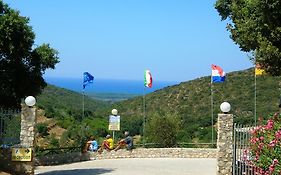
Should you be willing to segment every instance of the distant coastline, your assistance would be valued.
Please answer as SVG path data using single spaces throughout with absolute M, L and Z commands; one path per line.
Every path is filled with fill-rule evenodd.
M 139 95 L 150 93 L 168 86 L 175 85 L 179 83 L 177 82 L 173 82 L 157 81 L 153 82 L 153 87 L 151 88 L 144 88 L 144 84 L 143 81 L 133 80 L 115 80 L 99 79 L 95 79 L 93 83 L 88 85 L 85 89 L 85 93 L 89 94 L 93 93 L 97 94 L 101 93 L 126 94 Z M 82 81 L 84 80 L 77 78 L 60 78 L 48 77 L 44 77 L 45 81 L 49 84 L 57 86 L 63 88 L 75 91 L 81 93 L 82 93 Z

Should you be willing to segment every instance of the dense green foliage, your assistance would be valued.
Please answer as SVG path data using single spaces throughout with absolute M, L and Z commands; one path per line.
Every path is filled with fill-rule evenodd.
M 147 143 L 150 142 L 156 143 L 162 147 L 168 147 L 180 143 L 210 143 L 212 140 L 212 129 L 213 131 L 213 140 L 215 143 L 216 135 L 216 128 L 217 114 L 220 113 L 219 106 L 224 101 L 228 101 L 232 107 L 231 111 L 234 115 L 234 119 L 236 123 L 245 124 L 253 124 L 255 121 L 255 80 L 253 68 L 248 70 L 235 72 L 227 74 L 226 82 L 217 84 L 212 84 L 214 108 L 213 117 L 214 119 L 212 123 L 211 102 L 211 89 L 210 76 L 200 78 L 190 81 L 184 82 L 174 86 L 164 88 L 156 91 L 145 96 L 146 106 L 145 110 L 146 116 L 145 138 L 140 138 Z M 77 146 L 84 142 L 87 136 L 93 135 L 97 137 L 99 141 L 108 133 L 108 118 L 113 108 L 117 109 L 121 118 L 121 131 L 115 131 L 115 139 L 122 137 L 122 133 L 126 130 L 130 131 L 131 135 L 143 135 L 143 97 L 141 96 L 109 105 L 108 103 L 97 101 L 85 96 L 85 117 L 82 119 L 82 94 L 77 93 L 64 89 L 55 87 L 50 85 L 46 87 L 42 94 L 38 98 L 37 106 L 45 110 L 45 116 L 56 119 L 58 125 L 68 130 L 60 137 L 59 144 L 62 146 Z M 256 104 L 257 120 L 261 115 L 266 121 L 268 116 L 278 110 L 279 100 L 281 92 L 281 77 L 259 76 L 256 79 L 256 84 L 257 106 Z M 48 134 L 48 141 L 52 137 Z
M 3 108 L 20 108 L 21 99 L 29 95 L 37 96 L 46 85 L 45 81 L 42 77 L 46 69 L 54 69 L 56 64 L 58 63 L 58 52 L 49 46 L 49 44 L 43 44 L 33 49 L 35 36 L 31 26 L 28 25 L 29 21 L 27 17 L 20 16 L 19 12 L 10 8 L 0 0 L 0 106 Z
M 70 121 L 82 121 L 83 119 L 82 111 L 83 105 L 83 95 L 63 88 L 59 88 L 49 84 L 37 98 L 37 106 L 45 110 L 46 116 L 51 118 L 62 119 L 66 116 L 71 118 Z M 109 104 L 105 102 L 94 100 L 86 96 L 85 95 L 84 102 L 84 117 L 92 117 L 97 118 L 104 117 L 96 113 L 96 111 L 100 110 L 108 106 L 109 106 Z
M 110 105 L 105 102 L 94 100 L 86 96 L 85 95 L 84 102 L 84 118 L 82 113 L 83 101 L 83 95 L 66 89 L 60 88 L 50 85 L 49 84 L 37 98 L 37 106 L 45 112 L 44 116 L 55 119 L 58 126 L 59 126 L 67 130 L 66 131 L 59 140 L 59 144 L 64 147 L 69 146 L 80 146 L 85 139 L 91 135 L 94 135 L 98 137 L 103 137 L 108 133 L 107 126 L 108 119 L 97 111 L 104 109 Z M 42 133 L 45 129 L 44 124 L 38 124 L 37 127 Z M 48 140 L 52 140 L 51 146 L 54 143 L 58 144 L 53 136 L 50 135 Z M 75 142 L 71 142 L 71 140 Z
M 38 123 L 36 126 L 36 127 L 38 134 L 39 134 L 44 137 L 45 136 L 49 135 L 48 134 L 48 125 L 45 123 Z
M 281 126 L 281 122 L 279 113 L 276 113 L 274 116 L 269 118 L 266 124 L 260 125 L 259 125 L 251 130 L 250 145 L 249 154 L 248 152 L 244 152 L 244 154 L 246 154 L 245 158 L 250 157 L 251 159 L 246 161 L 250 161 L 256 168 L 257 166 L 257 171 L 262 175 L 280 175 L 281 169 L 281 162 L 280 164 L 281 156 L 281 132 L 280 128 Z M 247 154 L 249 155 L 251 156 L 247 156 Z
M 145 133 L 147 136 L 147 141 L 150 143 L 157 143 L 158 146 L 163 147 L 172 147 L 176 145 L 177 143 L 177 135 L 181 125 L 180 118 L 177 116 L 169 114 L 164 116 L 158 114 L 153 116 L 148 123 L 147 130 Z
M 233 1 L 229 0 L 217 0 L 215 6 L 223 20 L 229 19 L 231 22 L 227 24 L 227 28 L 231 33 L 231 37 L 235 43 L 239 45 L 242 51 L 249 52 L 253 52 L 253 61 L 261 65 L 266 71 L 272 75 L 281 75 L 281 0 L 272 0 L 268 1 L 262 0 L 237 0 Z
M 212 139 L 212 129 L 211 96 L 211 89 L 210 76 L 206 77 L 203 77 L 159 90 L 145 96 L 146 106 L 146 126 L 148 127 L 154 116 L 162 116 L 164 117 L 171 114 L 180 118 L 181 123 L 180 128 L 175 137 L 177 138 L 177 142 L 210 143 Z M 214 112 L 213 131 L 214 140 L 216 137 L 215 125 L 217 120 L 217 114 L 220 113 L 219 106 L 224 101 L 228 101 L 232 107 L 231 113 L 233 113 L 235 122 L 242 124 L 253 124 L 255 121 L 255 84 L 254 69 L 247 69 L 249 70 L 235 72 L 227 74 L 226 82 L 212 85 L 213 92 Z M 256 77 L 256 84 L 257 106 L 256 104 L 257 117 L 263 116 L 265 117 L 278 110 L 279 100 L 281 92 L 281 77 L 261 76 Z M 117 103 L 113 104 L 111 108 L 117 108 L 121 117 L 121 129 L 123 131 L 128 129 L 133 135 L 142 134 L 143 128 L 143 97 L 135 97 L 135 98 Z M 162 132 L 160 129 L 158 133 Z

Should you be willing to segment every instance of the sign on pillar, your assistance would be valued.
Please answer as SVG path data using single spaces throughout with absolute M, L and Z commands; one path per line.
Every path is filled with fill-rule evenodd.
M 32 148 L 12 148 L 12 161 L 32 161 Z

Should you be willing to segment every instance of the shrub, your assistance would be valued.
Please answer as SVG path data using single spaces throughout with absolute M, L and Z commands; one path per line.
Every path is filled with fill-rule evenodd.
M 180 120 L 178 116 L 169 114 L 163 116 L 157 115 L 153 116 L 149 122 L 148 121 L 147 132 L 148 141 L 159 144 L 160 147 L 172 147 L 176 145 L 177 141 L 177 135 L 179 131 L 179 127 Z
M 36 126 L 38 133 L 43 136 L 47 136 L 48 134 L 48 125 L 45 123 L 38 123 Z
M 59 141 L 60 140 L 56 138 L 54 134 L 51 134 L 49 139 L 50 139 L 49 147 L 50 146 L 52 148 L 59 148 L 60 146 Z
M 265 125 L 261 125 L 256 127 L 251 131 L 250 146 L 250 152 L 252 156 L 252 158 L 251 163 L 258 168 L 258 172 L 262 175 L 280 175 L 281 171 L 281 163 L 280 165 L 281 157 L 281 122 L 279 114 L 278 113 L 271 117 L 270 117 Z

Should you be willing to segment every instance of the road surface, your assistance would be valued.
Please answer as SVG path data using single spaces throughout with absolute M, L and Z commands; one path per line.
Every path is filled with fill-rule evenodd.
M 35 169 L 35 174 L 40 175 L 216 175 L 216 166 L 217 164 L 216 159 L 210 158 L 130 158 L 126 159 L 114 159 L 94 160 L 83 162 L 54 166 L 40 166 Z

